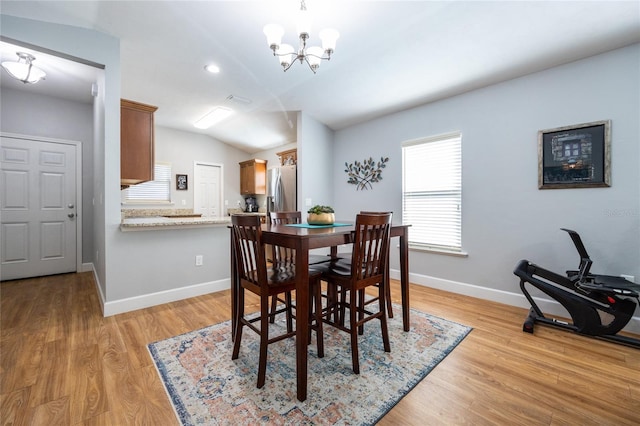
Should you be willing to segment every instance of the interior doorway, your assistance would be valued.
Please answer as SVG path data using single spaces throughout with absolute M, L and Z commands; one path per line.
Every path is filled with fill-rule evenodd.
M 200 162 L 194 162 L 194 213 L 200 213 L 204 217 L 222 217 L 222 198 L 223 166 L 219 164 Z
M 0 216 L 0 280 L 17 279 L 79 271 L 81 267 L 81 222 L 77 219 L 81 214 L 82 197 L 81 188 L 81 144 L 78 142 L 5 134 L 0 136 Z

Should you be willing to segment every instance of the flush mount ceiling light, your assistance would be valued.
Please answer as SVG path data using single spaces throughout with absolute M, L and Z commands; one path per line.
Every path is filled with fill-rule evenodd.
M 8 72 L 10 76 L 26 84 L 32 84 L 44 79 L 46 75 L 44 71 L 32 65 L 32 63 L 35 59 L 34 55 L 22 52 L 15 52 L 19 59 L 17 62 L 6 61 L 1 63 L 1 66 Z
M 194 127 L 201 129 L 206 129 L 216 124 L 225 119 L 234 113 L 233 109 L 218 106 L 216 107 L 200 119 L 194 123 Z
M 311 20 L 308 14 L 305 2 L 306 1 L 302 0 L 300 10 L 298 14 L 296 25 L 299 38 L 299 45 L 297 53 L 294 47 L 288 44 L 281 44 L 284 29 L 280 25 L 274 24 L 269 24 L 264 27 L 263 31 L 266 35 L 268 44 L 274 55 L 278 57 L 281 64 L 285 72 L 289 69 L 296 60 L 307 63 L 315 74 L 322 60 L 330 60 L 331 56 L 335 49 L 336 41 L 339 37 L 338 31 L 331 28 L 323 29 L 318 33 L 322 43 L 322 47 L 313 46 L 307 48 L 307 40 L 309 39 Z

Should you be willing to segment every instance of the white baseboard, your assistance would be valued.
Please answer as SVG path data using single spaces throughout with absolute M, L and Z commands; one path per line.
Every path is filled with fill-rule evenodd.
M 171 302 L 229 289 L 231 280 L 227 278 L 222 280 L 197 284 L 154 293 L 137 296 L 104 303 L 103 298 L 103 314 L 105 317 Z
M 95 275 L 94 267 L 93 263 L 82 263 L 80 272 L 94 272 Z
M 521 293 L 509 292 L 458 282 L 442 279 L 425 275 L 413 274 L 410 273 L 410 282 L 416 284 L 432 288 L 487 300 L 528 309 L 531 306 L 525 296 Z M 553 316 L 568 317 L 569 315 L 562 305 L 556 301 L 544 298 L 534 297 L 534 299 L 544 313 Z M 634 316 L 623 330 L 631 333 L 640 334 L 640 317 Z M 391 269 L 390 272 L 390 278 L 400 280 L 400 271 Z M 514 280 L 514 286 L 519 289 L 517 276 Z

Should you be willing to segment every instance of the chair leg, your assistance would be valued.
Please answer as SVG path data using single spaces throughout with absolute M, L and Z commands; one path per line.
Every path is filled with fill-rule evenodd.
M 379 302 L 379 306 L 381 314 L 379 318 L 381 323 L 381 328 L 383 341 L 384 351 L 386 352 L 390 352 L 390 343 L 387 322 L 387 316 L 385 310 L 385 300 L 386 289 L 379 289 L 379 295 L 380 299 Z
M 314 300 L 315 306 L 314 312 L 313 314 L 315 322 L 315 327 L 317 342 L 317 346 L 318 358 L 323 358 L 324 356 L 323 324 L 322 304 L 321 283 L 319 279 L 313 283 L 313 288 L 311 293 Z M 314 306 L 311 302 L 309 305 L 310 307 Z M 309 329 L 311 330 L 311 326 Z
M 275 295 L 273 296 L 272 297 L 271 311 L 270 316 L 270 323 L 274 323 L 276 314 L 275 313 L 277 309 L 278 300 L 276 295 Z
M 389 270 L 388 259 L 387 261 L 387 265 L 385 274 L 384 279 L 385 293 L 387 301 L 387 313 L 389 317 L 389 318 L 393 318 L 393 311 L 392 304 L 390 287 Z
M 239 288 L 237 296 L 237 300 L 235 324 L 236 329 L 234 335 L 235 333 L 234 348 L 233 346 L 232 359 L 234 360 L 238 358 L 244 323 L 244 288 Z
M 350 295 L 350 326 L 349 324 L 351 342 L 352 364 L 353 370 L 355 374 L 360 374 L 359 364 L 358 343 L 358 330 L 356 312 L 357 311 L 356 304 L 357 291 L 351 288 Z
M 346 296 L 346 287 L 342 286 L 339 293 L 338 298 L 338 305 L 339 309 L 337 323 L 344 326 L 345 322 L 347 301 Z
M 365 289 L 358 290 L 358 309 L 357 307 L 358 315 L 358 322 L 360 323 L 364 319 L 365 299 L 365 291 Z M 358 333 L 359 335 L 363 335 L 364 330 L 364 326 L 365 325 L 361 324 L 358 327 Z
M 285 296 L 286 310 L 286 316 L 287 332 L 292 332 L 293 328 L 293 322 L 292 317 L 293 319 L 292 308 L 292 297 L 291 292 L 286 292 Z
M 266 372 L 267 354 L 269 335 L 268 329 L 269 327 L 269 315 L 268 307 L 269 305 L 268 296 L 261 296 L 261 307 L 260 334 L 259 363 L 257 385 L 258 388 L 262 388 L 265 384 Z

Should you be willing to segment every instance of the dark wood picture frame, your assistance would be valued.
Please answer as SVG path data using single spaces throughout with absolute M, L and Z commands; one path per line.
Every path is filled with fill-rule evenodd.
M 179 190 L 187 190 L 188 188 L 188 175 L 184 174 L 176 174 L 176 189 Z
M 611 187 L 610 155 L 611 147 L 611 120 L 598 121 L 538 131 L 538 189 L 555 189 L 601 187 Z

